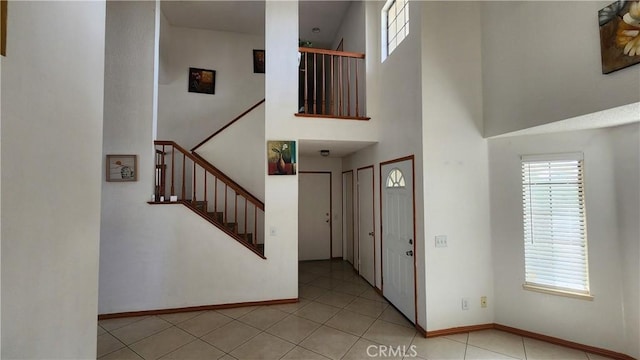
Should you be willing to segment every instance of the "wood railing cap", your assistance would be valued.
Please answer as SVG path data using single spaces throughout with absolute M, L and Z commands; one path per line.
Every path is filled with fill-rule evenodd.
M 329 55 L 339 56 L 360 59 L 365 59 L 365 53 L 350 52 L 338 51 L 334 50 L 322 49 L 299 47 L 299 52 L 304 53 L 311 53 Z

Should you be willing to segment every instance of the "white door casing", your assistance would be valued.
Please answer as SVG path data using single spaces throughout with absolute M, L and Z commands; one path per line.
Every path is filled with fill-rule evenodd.
M 399 310 L 409 319 L 414 322 L 416 318 L 414 269 L 415 263 L 414 210 L 413 205 L 414 201 L 413 166 L 413 158 L 396 162 L 381 164 L 381 209 L 382 235 L 381 233 L 383 295 Z
M 357 177 L 358 185 L 358 238 L 359 274 L 373 286 L 375 287 L 375 251 L 374 212 L 374 181 L 373 166 L 370 167 L 358 169 Z
M 299 261 L 308 260 L 322 260 L 331 259 L 331 173 L 308 173 L 300 172 L 299 177 L 299 197 L 298 256 Z
M 343 206 L 343 239 L 345 239 L 345 244 L 346 248 L 345 255 L 345 259 L 353 265 L 354 265 L 354 211 L 353 207 L 354 205 L 353 201 L 354 197 L 353 180 L 353 171 L 349 171 L 342 174 L 343 198 L 342 204 Z

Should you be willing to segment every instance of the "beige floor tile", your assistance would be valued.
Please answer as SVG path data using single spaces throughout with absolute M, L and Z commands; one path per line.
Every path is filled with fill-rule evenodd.
M 278 310 L 283 311 L 289 313 L 293 313 L 299 310 L 310 303 L 312 302 L 310 300 L 301 298 L 297 303 L 296 303 L 273 305 L 268 306 L 269 308 Z
M 279 310 L 273 309 L 266 307 L 261 307 L 239 318 L 237 320 L 249 325 L 262 330 L 265 330 L 276 323 L 281 320 L 289 314 Z
M 362 298 L 358 298 L 345 307 L 345 309 L 364 315 L 377 318 L 388 306 L 386 303 L 366 299 Z
M 291 342 L 297 344 L 316 330 L 321 325 L 315 322 L 293 315 L 291 315 L 267 329 L 267 332 Z
M 155 316 L 151 316 L 117 329 L 110 332 L 112 334 L 124 343 L 128 345 L 166 329 L 172 326 L 171 324 Z
M 362 315 L 346 310 L 341 310 L 324 324 L 326 325 L 354 335 L 361 336 L 377 319 Z
M 216 310 L 217 312 L 234 319 L 237 319 L 243 316 L 252 311 L 256 310 L 259 306 L 248 306 L 246 307 L 242 307 L 223 309 Z
M 297 346 L 293 349 L 282 358 L 282 360 L 325 360 L 330 359 L 326 357 L 308 350 L 303 348 L 299 346 Z
M 106 333 L 107 331 L 102 328 L 102 327 L 98 325 L 97 328 L 97 336 L 99 336 Z
M 326 277 L 322 276 L 315 279 L 309 282 L 308 285 L 309 285 L 327 290 L 328 290 L 343 283 L 340 279 L 334 279 L 330 277 Z
M 451 340 L 441 337 L 431 338 L 415 337 L 412 345 L 416 345 L 417 356 L 426 359 L 457 360 L 464 359 L 466 347 L 466 345 L 456 341 Z
M 324 323 L 337 313 L 340 309 L 335 307 L 323 304 L 313 302 L 308 305 L 297 311 L 294 314 L 319 323 Z
M 512 357 L 499 353 L 480 348 L 470 345 L 468 345 L 466 349 L 465 360 L 510 360 L 517 359 Z
M 367 284 L 366 287 L 365 291 L 364 291 L 358 296 L 366 299 L 375 301 L 380 302 L 387 303 L 386 299 L 381 295 L 372 287 Z
M 416 334 L 416 330 L 412 329 L 380 320 L 377 320 L 365 333 L 363 337 L 369 340 L 382 344 L 393 346 L 409 346 Z
M 193 311 L 191 312 L 184 312 L 169 314 L 158 315 L 158 318 L 159 317 L 164 320 L 169 322 L 174 325 L 190 319 L 195 317 L 203 313 L 202 311 Z
M 101 360 L 142 360 L 142 358 L 128 347 L 126 347 L 99 358 Z
M 341 359 L 358 339 L 358 337 L 326 326 L 322 326 L 315 332 L 299 344 L 300 346 L 333 359 Z
M 125 347 L 125 345 L 119 340 L 110 334 L 106 333 L 97 337 L 97 357 L 103 356 Z
M 399 325 L 411 328 L 415 328 L 414 324 L 412 323 L 403 315 L 396 309 L 392 306 L 388 306 L 383 312 L 380 316 L 379 319 Z
M 560 346 L 553 344 L 525 337 L 524 342 L 527 360 L 535 360 L 542 359 L 549 360 L 553 359 L 574 360 L 583 360 L 588 359 L 585 352 Z
M 198 339 L 181 347 L 174 351 L 162 357 L 163 360 L 193 360 L 214 359 L 218 359 L 226 354 L 225 353 L 205 342 Z
M 299 287 L 299 296 L 300 298 L 304 298 L 309 300 L 313 300 L 324 294 L 327 290 L 327 289 L 322 288 L 310 285 L 303 285 Z
M 232 321 L 233 319 L 213 311 L 207 311 L 195 317 L 178 324 L 176 326 L 197 337 L 200 337 Z
M 138 317 L 133 317 L 119 318 L 103 320 L 98 321 L 98 325 L 108 331 L 112 331 L 122 327 L 142 320 L 148 318 L 148 316 L 142 316 Z
M 172 327 L 159 333 L 153 335 L 131 345 L 130 348 L 146 360 L 157 359 L 191 342 L 195 340 L 195 337 L 184 331 L 176 327 Z
M 231 352 L 231 355 L 241 360 L 248 359 L 279 359 L 296 346 L 293 344 L 266 333 L 262 333 L 242 345 Z
M 240 345 L 254 337 L 261 332 L 257 329 L 238 321 L 234 321 L 227 324 L 202 337 L 203 340 L 228 353 Z
M 349 281 L 345 281 L 344 283 L 337 286 L 332 289 L 333 291 L 340 292 L 355 296 L 358 296 L 362 294 L 366 291 L 371 288 L 369 285 L 357 284 Z
M 391 360 L 392 359 L 403 359 L 402 355 L 406 355 L 412 359 L 413 354 L 409 348 L 394 348 L 392 353 L 388 346 L 375 343 L 361 337 L 356 343 L 342 359 L 345 360 L 379 359 Z
M 468 340 L 468 337 L 469 333 L 462 333 L 458 334 L 455 334 L 442 336 L 445 338 L 459 342 L 466 344 Z
M 317 302 L 341 308 L 343 308 L 356 299 L 356 297 L 348 294 L 337 292 L 330 291 L 314 300 Z
M 298 276 L 298 282 L 301 284 L 306 284 L 318 278 L 320 276 L 319 275 L 303 271 L 301 271 Z
M 236 358 L 228 354 L 225 355 L 221 358 L 218 360 L 237 360 Z
M 502 354 L 515 358 L 522 359 L 526 359 L 523 341 L 522 337 L 520 336 L 497 330 L 490 330 L 474 331 L 469 334 L 467 343 L 476 347 Z

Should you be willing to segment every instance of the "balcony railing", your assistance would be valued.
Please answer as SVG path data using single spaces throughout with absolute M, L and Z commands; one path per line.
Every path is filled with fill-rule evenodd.
M 300 47 L 299 108 L 296 116 L 325 117 L 346 119 L 367 120 L 365 107 L 364 78 L 365 69 L 364 62 L 365 54 L 357 53 Z

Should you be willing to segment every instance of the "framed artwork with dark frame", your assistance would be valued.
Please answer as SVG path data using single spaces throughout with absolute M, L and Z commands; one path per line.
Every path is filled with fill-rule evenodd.
M 598 11 L 602 68 L 602 73 L 607 74 L 624 68 L 632 65 L 640 63 L 640 1 L 635 0 L 633 1 L 616 1 Z
M 118 182 L 137 181 L 137 155 L 106 155 L 106 182 Z
M 189 78 L 188 87 L 188 91 L 191 92 L 209 94 L 215 94 L 215 85 L 216 71 L 212 70 L 196 68 L 191 68 L 190 66 L 188 80 Z
M 254 49 L 253 52 L 253 72 L 256 73 L 265 73 L 265 50 L 258 50 Z
M 270 141 L 267 142 L 267 151 L 268 175 L 296 175 L 297 171 L 296 150 L 296 141 Z

